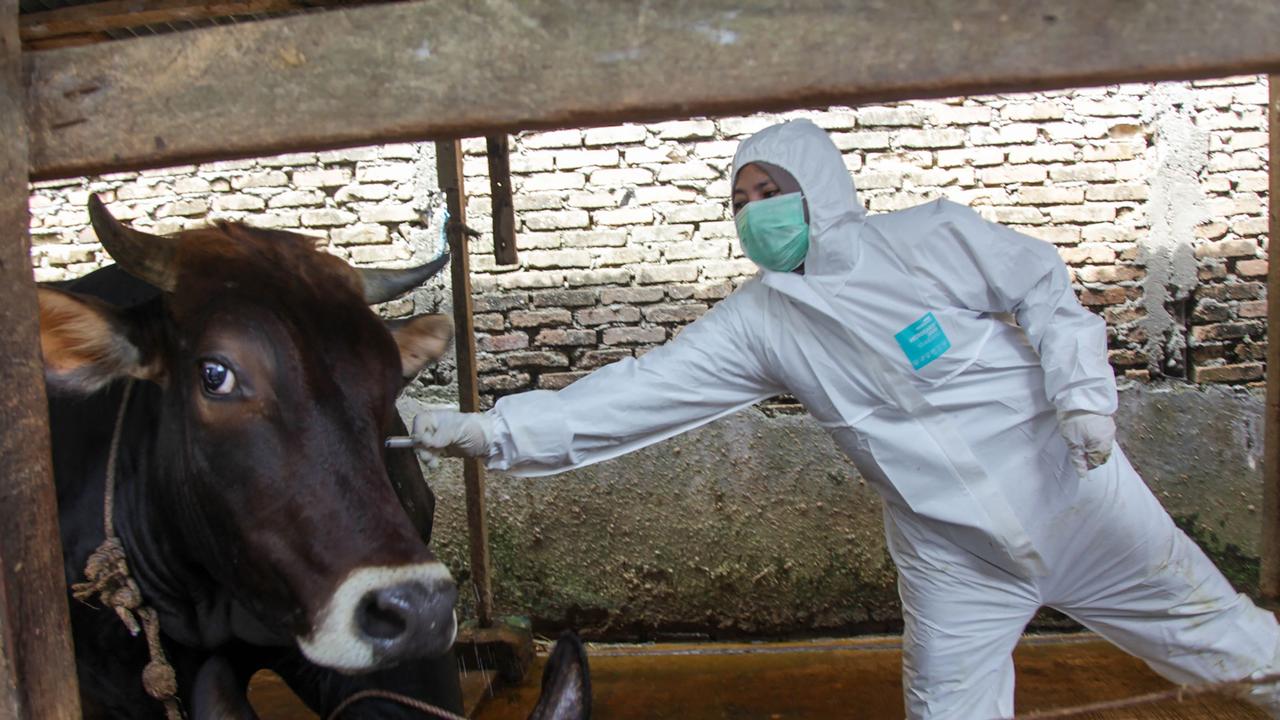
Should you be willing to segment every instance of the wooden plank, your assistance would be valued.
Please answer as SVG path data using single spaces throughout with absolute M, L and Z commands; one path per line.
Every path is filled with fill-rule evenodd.
M 113 40 L 106 32 L 145 28 L 164 28 L 174 23 L 202 23 L 213 20 L 233 18 L 253 18 L 265 15 L 311 11 L 340 5 L 346 7 L 400 0 L 108 0 L 81 5 L 75 5 L 42 12 L 20 15 L 20 34 L 25 50 L 45 49 Z
M 509 163 L 509 144 L 507 134 L 488 136 L 486 142 L 492 206 L 492 224 L 495 262 L 500 265 L 512 265 L 519 263 L 516 244 L 514 210 Z
M 85 5 L 78 5 L 42 12 L 25 14 L 20 17 L 20 33 L 23 43 L 63 36 L 139 27 L 172 22 L 200 20 L 228 16 L 297 10 L 306 6 L 294 0 L 109 0 Z
M 468 241 L 465 231 L 466 201 L 460 140 L 436 142 L 438 186 L 445 195 L 449 218 L 446 230 L 451 256 L 451 275 L 460 409 L 466 413 L 480 410 L 469 263 Z M 484 467 L 478 459 L 468 458 L 463 460 L 472 582 L 476 593 L 478 625 L 489 628 L 493 621 L 490 559 L 485 506 L 485 486 Z
M 1275 239 L 1280 237 L 1280 113 L 1280 74 L 1268 77 L 1269 93 L 1269 113 L 1270 152 L 1269 167 L 1269 238 L 1273 239 L 1268 244 L 1267 309 L 1266 392 L 1264 425 L 1264 471 L 1260 587 L 1263 598 L 1273 603 L 1280 602 L 1280 258 L 1270 258 Z
M 0 389 L 0 548 L 0 707 L 0 715 L 18 720 L 80 717 L 52 469 L 43 366 L 39 349 L 38 316 L 34 279 L 30 266 L 26 116 L 20 64 L 17 0 L 0 0 L 0 145 Z
M 481 3 L 421 0 L 410 3 L 372 6 L 83 47 L 29 53 L 33 176 L 43 178 L 392 141 L 489 135 L 533 128 L 571 127 L 942 96 L 1280 71 L 1279 4 L 1272 0 L 1002 0 L 870 2 L 866 0 L 730 0 L 591 3 L 563 0 Z M 477 48 L 502 49 L 502 62 L 478 61 Z

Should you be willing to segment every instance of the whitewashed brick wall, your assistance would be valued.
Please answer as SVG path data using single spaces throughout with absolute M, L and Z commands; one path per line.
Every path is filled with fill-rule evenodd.
M 755 270 L 737 246 L 728 205 L 730 159 L 741 138 L 784 117 L 809 117 L 831 132 L 870 212 L 888 212 L 943 196 L 974 207 L 985 216 L 1054 243 L 1071 269 L 1083 303 L 1105 316 L 1111 328 L 1111 360 L 1119 373 L 1139 380 L 1167 376 L 1202 382 L 1252 383 L 1262 380 L 1265 337 L 1267 138 L 1265 78 L 1245 77 L 1214 81 L 1132 85 L 1045 93 L 991 96 L 797 113 L 532 133 L 512 138 L 511 159 L 521 264 L 506 268 L 493 263 L 484 140 L 465 140 L 464 173 L 470 200 L 468 224 L 482 233 L 471 245 L 482 388 L 487 398 L 532 387 L 559 388 L 592 369 L 666 341 Z M 84 223 L 87 192 L 101 193 L 118 215 L 142 228 L 166 233 L 219 217 L 316 234 L 326 249 L 357 264 L 396 264 L 425 260 L 439 248 L 440 203 L 431 144 L 400 144 L 327 153 L 308 153 L 35 185 L 32 196 L 33 263 L 39 280 L 80 275 L 106 260 Z M 408 312 L 413 303 L 400 303 L 390 313 Z

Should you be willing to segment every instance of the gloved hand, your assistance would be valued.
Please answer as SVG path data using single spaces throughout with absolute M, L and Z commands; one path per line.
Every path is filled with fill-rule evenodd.
M 445 409 L 425 411 L 416 415 L 412 427 L 412 433 L 419 455 L 430 465 L 435 466 L 435 457 L 442 454 L 447 456 L 486 457 L 493 439 L 493 422 L 485 413 L 467 413 Z
M 1111 416 L 1081 411 L 1066 413 L 1060 420 L 1061 430 L 1067 443 L 1071 460 L 1080 477 L 1085 478 L 1087 471 L 1105 463 L 1111 455 L 1115 437 L 1115 423 Z

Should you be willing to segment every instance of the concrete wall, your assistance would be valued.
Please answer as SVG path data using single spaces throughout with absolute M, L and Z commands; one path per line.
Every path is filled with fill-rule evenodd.
M 893 568 L 884 545 L 879 500 L 816 424 L 805 414 L 775 414 L 752 409 L 624 458 L 550 478 L 526 479 L 490 473 L 488 486 L 496 600 L 500 612 L 528 614 L 546 631 L 565 623 L 606 638 L 676 637 L 688 633 L 720 637 L 894 630 L 900 619 Z M 1249 590 L 1255 583 L 1259 532 L 1262 397 L 1260 391 L 1179 383 L 1129 384 L 1121 394 L 1120 443 L 1171 514 L 1187 527 L 1239 586 Z M 465 577 L 466 537 L 459 463 L 447 460 L 431 481 L 440 499 L 435 545 L 445 560 Z

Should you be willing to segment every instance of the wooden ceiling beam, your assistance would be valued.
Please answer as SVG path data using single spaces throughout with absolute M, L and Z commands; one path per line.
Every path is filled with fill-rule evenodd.
M 421 1 L 340 10 L 91 46 L 27 53 L 33 177 L 46 178 L 383 142 L 489 135 L 534 128 L 570 127 L 949 96 L 1280 71 L 1280 3 L 1270 0 L 980 0 L 949 2 L 942 0 L 796 0 L 782 5 L 770 0 L 658 0 L 642 3 L 583 3 L 576 0 L 525 0 L 513 3 L 461 3 L 448 0 Z
M 113 39 L 109 32 L 169 25 L 173 23 L 194 22 L 275 14 L 336 7 L 347 7 L 398 0 L 108 0 L 69 7 L 20 15 L 20 36 L 25 49 L 38 50 L 108 41 Z
M 55 37 L 82 35 L 181 21 L 201 20 L 221 17 L 293 10 L 304 6 L 295 0 L 111 0 L 82 5 L 20 15 L 20 36 L 24 43 L 47 40 Z

